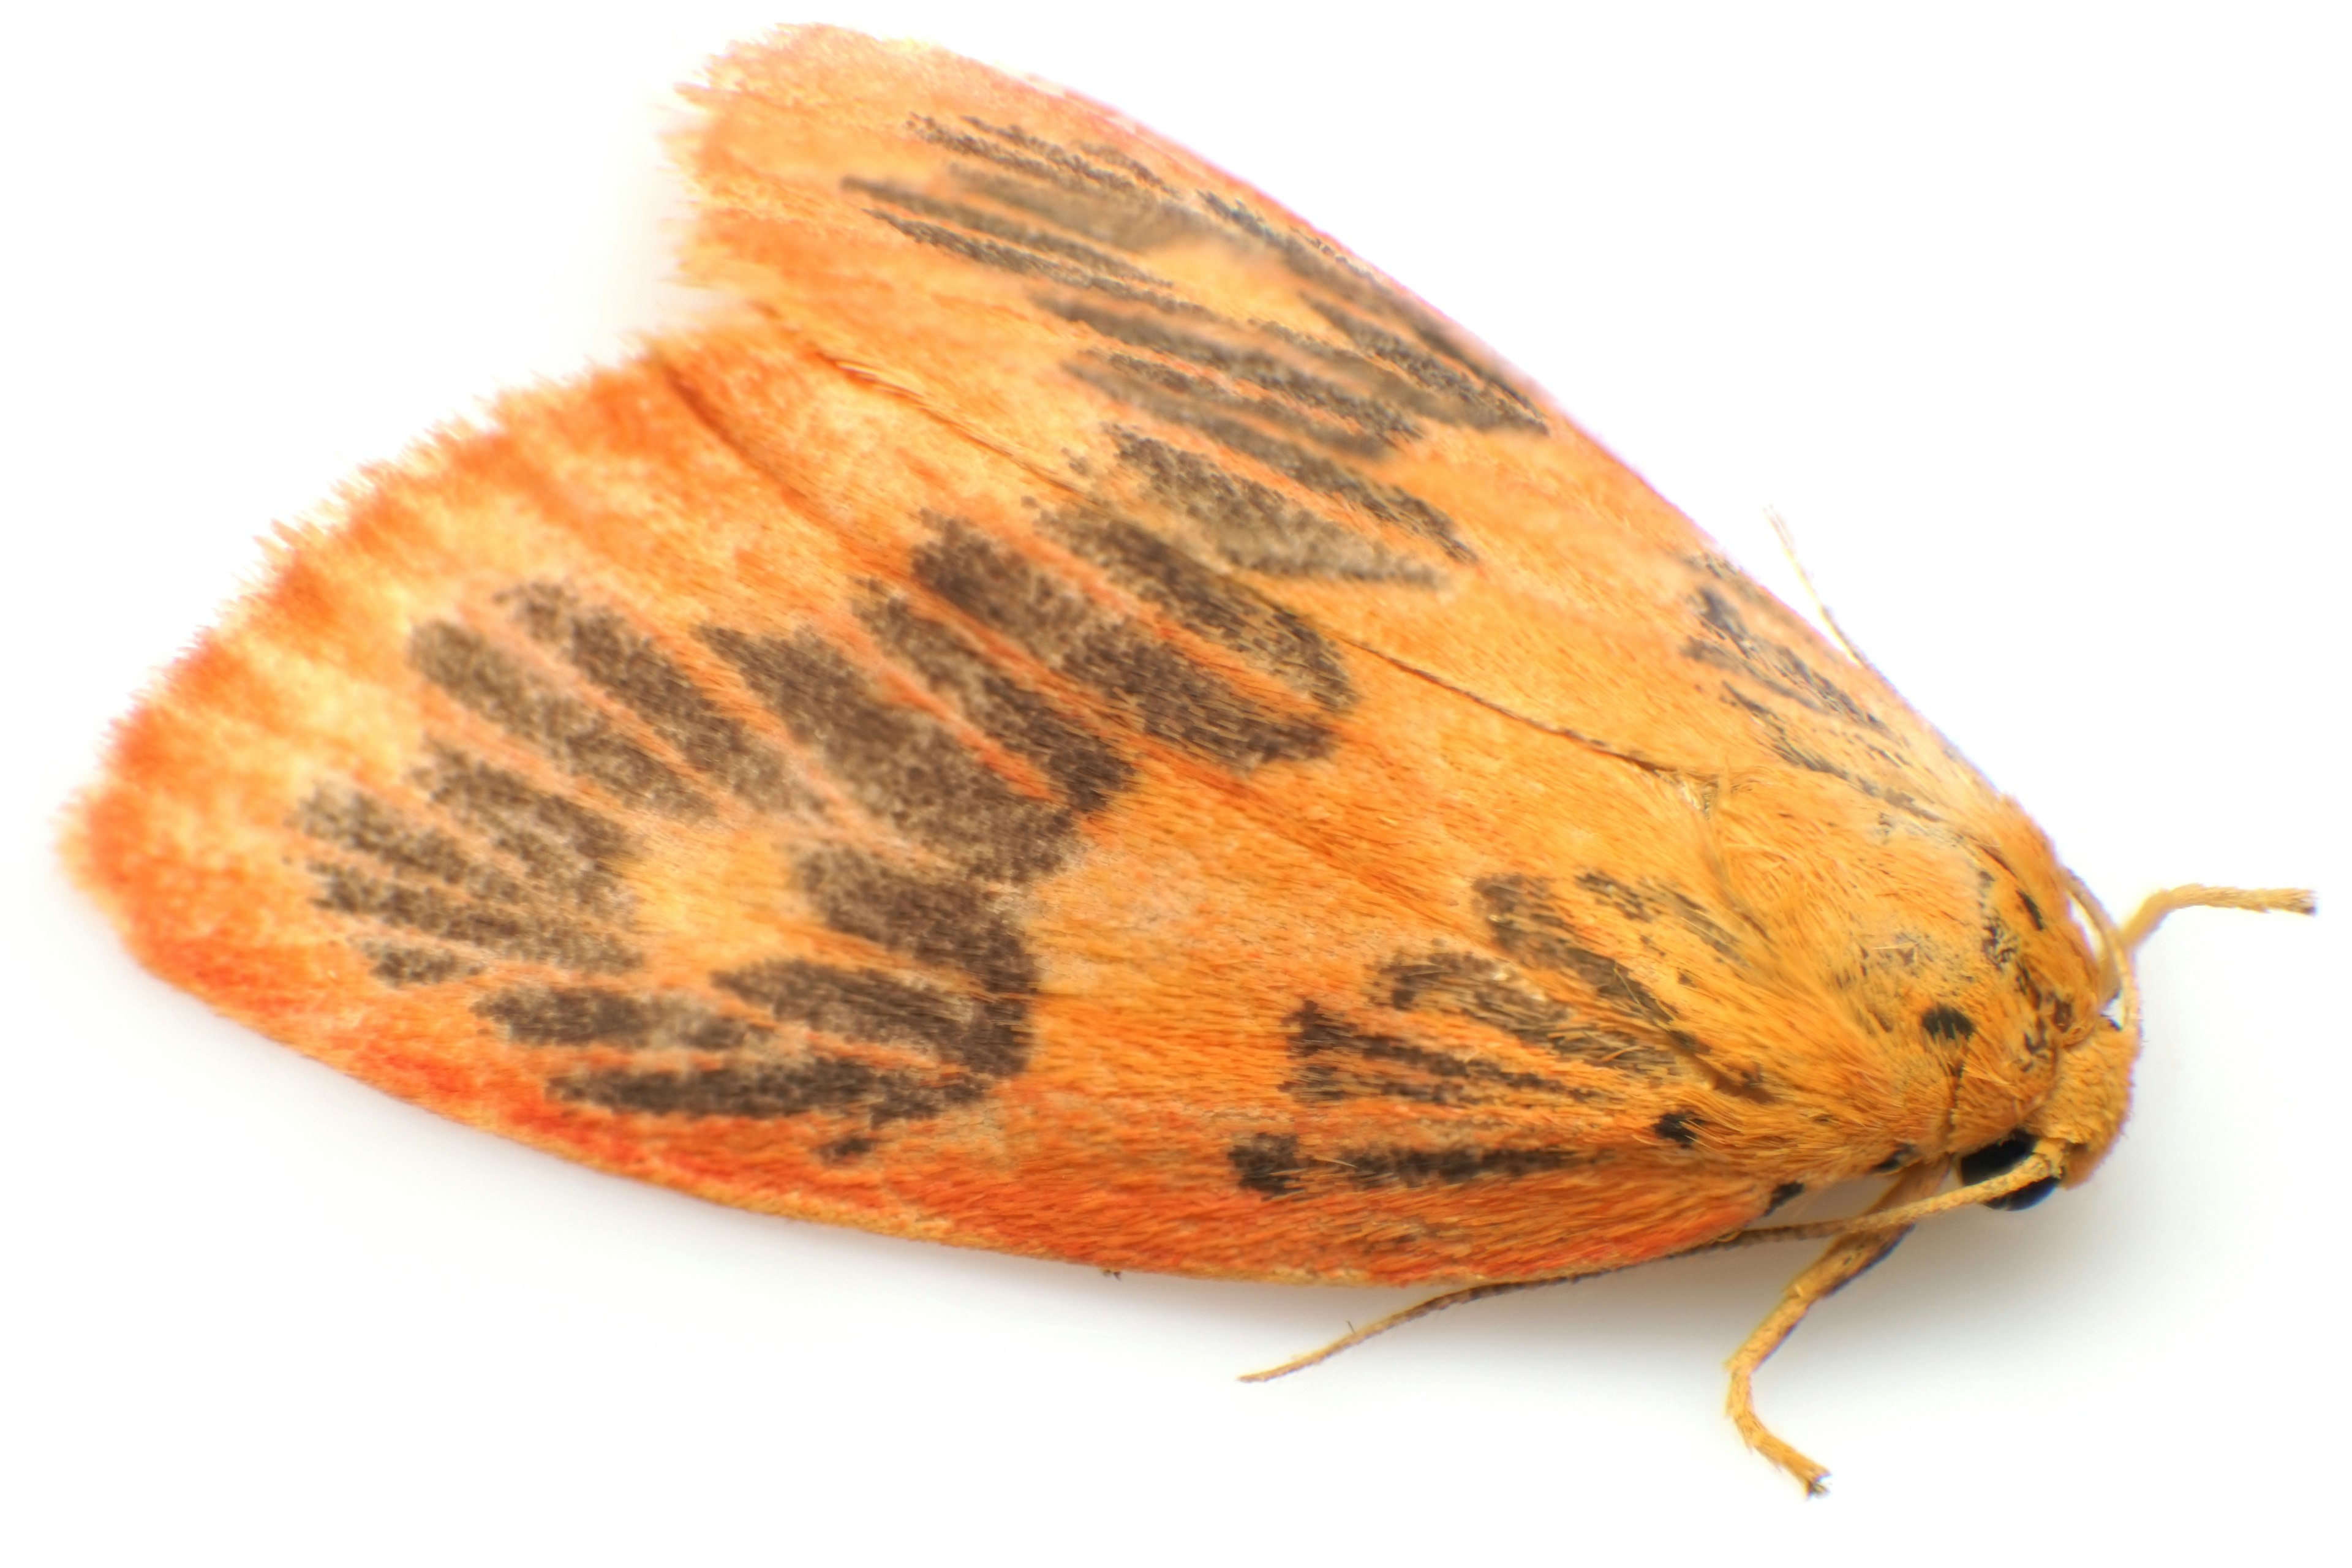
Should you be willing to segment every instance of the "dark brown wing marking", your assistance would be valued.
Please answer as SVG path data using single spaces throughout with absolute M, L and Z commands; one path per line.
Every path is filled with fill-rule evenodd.
M 892 700 L 847 658 L 812 631 L 771 637 L 711 626 L 700 635 L 802 744 L 814 749 L 827 771 L 866 812 L 909 839 L 947 858 L 978 877 L 1020 881 L 1052 870 L 1070 853 L 1073 819 L 1069 810 L 1019 793 L 935 718 Z
M 1070 516 L 1045 519 L 1047 531 L 1130 593 L 1162 610 L 1187 629 L 1237 654 L 1335 712 L 1353 707 L 1357 696 L 1337 648 L 1300 616 L 1225 574 L 1208 570 L 1194 558 L 1126 519 L 1108 516 Z
M 1441 951 L 1393 959 L 1375 975 L 1375 994 L 1395 1011 L 1441 1013 L 1480 1024 L 1566 1058 L 1646 1077 L 1672 1077 L 1682 1070 L 1680 1058 L 1671 1048 L 1623 1028 L 1604 1026 L 1541 990 L 1512 966 L 1483 955 L 1461 952 Z
M 1066 583 L 987 535 L 952 520 L 940 520 L 937 539 L 916 552 L 913 575 L 920 584 L 973 620 L 1013 640 L 1045 667 L 1090 690 L 1143 733 L 1244 773 L 1273 762 L 1323 756 L 1335 742 L 1330 729 L 1317 720 L 1286 715 L 1264 706 L 1131 619 L 1105 609 Z
M 677 664 L 660 652 L 652 640 L 631 630 L 614 611 L 585 607 L 561 584 L 530 584 L 502 595 L 519 625 L 537 641 L 552 647 L 593 684 L 637 714 L 698 773 L 721 783 L 748 805 L 767 811 L 793 812 L 814 809 L 816 798 L 793 778 L 783 755 L 752 736 L 742 723 L 720 711 Z

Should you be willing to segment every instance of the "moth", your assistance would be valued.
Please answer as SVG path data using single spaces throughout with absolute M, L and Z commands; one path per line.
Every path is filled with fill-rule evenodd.
M 1861 660 L 1771 597 L 1521 378 L 1417 300 L 1261 195 L 1097 105 L 937 51 L 810 26 L 737 49 L 711 68 L 682 157 L 701 197 L 687 268 L 733 309 L 576 383 L 520 394 L 362 479 L 332 522 L 283 533 L 273 571 L 127 718 L 68 827 L 68 860 L 144 964 L 232 1016 L 404 1099 L 567 1157 L 746 1208 L 1012 1253 L 1193 1276 L 1443 1288 L 1420 1309 L 1768 1238 L 1829 1240 L 1733 1361 L 1731 1414 L 1746 1439 L 1813 1490 L 1824 1473 L 1754 1415 L 1752 1374 L 1808 1310 L 1934 1213 L 1979 1202 L 2018 1207 L 2091 1174 L 2122 1123 L 2139 1034 L 2130 953 L 2178 906 L 2310 910 L 2299 891 L 2174 889 L 2117 925 L 2032 824 Z M 1843 1221 L 1759 1226 L 1796 1196 L 1867 1176 L 1887 1184 L 1876 1208 Z

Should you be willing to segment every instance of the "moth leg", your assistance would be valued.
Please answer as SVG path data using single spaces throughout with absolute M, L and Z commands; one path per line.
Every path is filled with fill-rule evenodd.
M 1864 1232 L 1837 1238 L 1786 1288 L 1780 1300 L 1730 1360 L 1727 1412 L 1746 1444 L 1802 1483 L 1809 1497 L 1825 1492 L 1827 1469 L 1772 1433 L 1755 1414 L 1751 1386 L 1756 1371 L 1785 1341 L 1811 1309 L 1889 1254 L 1909 1231 L 1908 1226 L 1887 1231 Z M 1945 1176 L 1945 1163 L 1937 1161 L 1903 1173 L 1879 1199 L 1873 1209 L 1893 1208 L 1934 1192 Z
M 1241 1375 L 1239 1381 L 1254 1383 L 1270 1381 L 1318 1363 L 1365 1341 L 1422 1317 L 1475 1300 L 1535 1288 L 1566 1283 L 1590 1276 L 1571 1275 L 1541 1279 L 1492 1283 L 1451 1291 L 1423 1300 L 1355 1329 L 1318 1350 L 1300 1355 L 1274 1367 Z

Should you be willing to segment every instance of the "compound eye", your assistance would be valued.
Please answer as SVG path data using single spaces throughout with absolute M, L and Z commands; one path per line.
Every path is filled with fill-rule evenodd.
M 1961 1157 L 1959 1163 L 1959 1179 L 1962 1185 L 1971 1185 L 2006 1173 L 2033 1152 L 2035 1139 L 2020 1130 L 1997 1142 Z M 2010 1211 L 2027 1209 L 2045 1199 L 2058 1185 L 2055 1177 L 2044 1177 L 2006 1194 L 1985 1200 L 1983 1206 Z

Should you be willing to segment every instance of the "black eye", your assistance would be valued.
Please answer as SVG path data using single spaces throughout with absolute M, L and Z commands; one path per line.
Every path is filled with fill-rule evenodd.
M 2033 1152 L 2035 1139 L 2018 1131 L 2000 1141 L 1962 1156 L 1959 1163 L 1959 1179 L 1962 1185 L 1971 1185 L 2006 1173 Z M 2010 1211 L 2027 1209 L 2045 1199 L 2057 1185 L 2055 1177 L 2044 1177 L 2006 1194 L 1986 1200 L 1983 1206 Z

